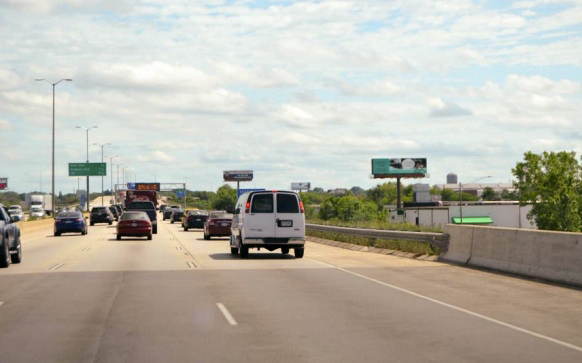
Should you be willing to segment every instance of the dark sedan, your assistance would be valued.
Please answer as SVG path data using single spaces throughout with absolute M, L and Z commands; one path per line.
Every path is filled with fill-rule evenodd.
M 83 235 L 87 234 L 88 230 L 86 220 L 83 216 L 81 212 L 75 211 L 77 212 L 62 212 L 58 214 L 55 220 L 54 227 L 54 236 L 59 236 L 63 233 L 80 233 Z
M 214 236 L 230 236 L 231 232 L 231 226 L 233 215 L 229 213 L 222 211 L 211 211 L 204 226 L 204 239 L 207 240 Z
M 0 267 L 3 268 L 9 267 L 10 263 L 20 263 L 22 258 L 22 253 L 20 237 L 20 230 L 17 224 L 12 222 L 8 212 L 4 205 L 0 204 Z
M 171 219 L 172 214 L 174 209 L 168 206 L 168 207 L 165 208 L 163 214 L 163 220 L 165 221 L 167 219 Z
M 182 217 L 184 214 L 184 210 L 180 209 L 173 209 L 173 211 L 170 218 L 172 225 L 174 222 L 181 221 Z
M 102 206 L 104 207 L 98 206 L 100 207 L 96 207 L 92 208 L 90 216 L 90 225 L 92 226 L 96 223 L 107 223 L 110 225 L 113 223 L 114 217 L 108 207 Z
M 117 240 L 121 240 L 121 237 L 124 236 L 147 237 L 148 240 L 152 240 L 152 225 L 150 218 L 146 212 L 138 211 L 127 211 L 122 214 L 119 222 L 116 227 L 117 233 Z
M 111 205 L 110 207 L 109 205 L 109 210 L 110 210 L 113 216 L 115 221 L 118 221 L 119 219 L 120 214 L 118 210 L 115 206 Z
M 188 231 L 189 228 L 204 228 L 204 224 L 206 221 L 208 217 L 208 212 L 204 210 L 190 210 L 186 219 L 185 218 L 184 227 L 184 231 Z

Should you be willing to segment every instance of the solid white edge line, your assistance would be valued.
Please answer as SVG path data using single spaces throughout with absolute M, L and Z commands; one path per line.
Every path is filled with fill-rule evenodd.
M 221 303 L 218 303 L 216 304 L 226 319 L 230 325 L 238 325 L 234 318 L 233 317 L 229 312 L 225 306 Z
M 577 351 L 582 352 L 582 347 L 577 346 L 563 341 L 516 326 L 466 309 L 450 304 L 410 291 L 382 281 L 354 272 L 347 270 L 343 268 L 320 261 L 313 259 L 312 260 L 328 266 L 353 275 L 379 284 L 414 296 L 455 310 L 495 323 L 514 330 L 566 347 Z

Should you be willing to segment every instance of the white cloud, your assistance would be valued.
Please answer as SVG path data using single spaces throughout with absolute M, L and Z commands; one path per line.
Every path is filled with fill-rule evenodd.
M 12 124 L 6 120 L 0 119 L 0 131 L 5 131 L 12 130 Z
M 465 116 L 472 115 L 471 111 L 463 108 L 452 102 L 446 102 L 439 98 L 430 98 L 427 102 L 430 108 L 430 117 L 444 117 Z

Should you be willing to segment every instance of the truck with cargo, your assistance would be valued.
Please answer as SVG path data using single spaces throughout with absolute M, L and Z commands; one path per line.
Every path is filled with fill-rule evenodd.
M 158 201 L 158 192 L 151 190 L 126 190 L 125 206 L 129 205 L 129 203 L 133 202 L 137 202 L 150 201 L 153 203 L 155 208 L 157 209 Z
M 51 214 L 52 210 L 52 196 L 48 194 L 26 193 L 25 196 L 25 207 L 29 209 L 35 207 L 39 207 L 43 210 L 48 214 Z

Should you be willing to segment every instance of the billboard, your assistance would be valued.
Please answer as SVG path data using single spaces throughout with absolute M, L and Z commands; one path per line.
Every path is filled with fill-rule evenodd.
M 372 159 L 372 174 L 375 176 L 395 177 L 400 176 L 424 176 L 427 172 L 427 158 L 391 158 L 389 159 Z
M 291 190 L 297 190 L 301 191 L 302 190 L 307 190 L 307 191 L 311 189 L 310 187 L 310 183 L 308 182 L 298 182 L 294 183 L 291 183 Z
M 69 163 L 69 176 L 106 176 L 106 163 Z
M 223 171 L 223 178 L 225 182 L 234 181 L 252 181 L 253 179 L 253 171 L 251 170 L 240 170 L 238 171 Z
M 258 188 L 255 188 L 251 189 L 238 189 L 237 192 L 237 197 L 240 197 L 242 194 L 255 191 L 264 191 L 265 189 Z
M 8 188 L 8 178 L 0 178 L 0 190 L 3 190 Z

